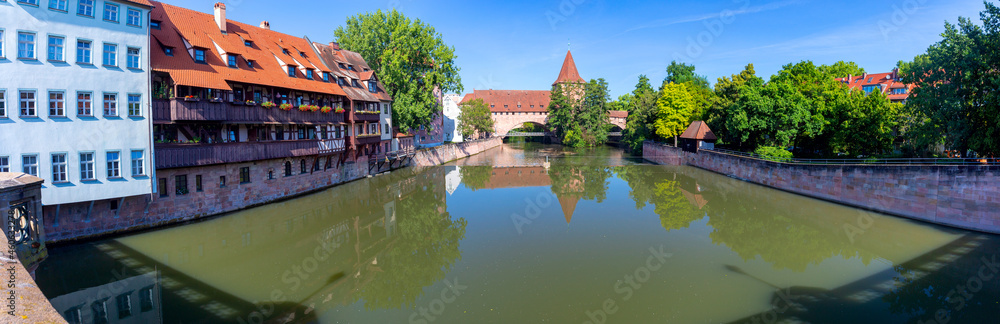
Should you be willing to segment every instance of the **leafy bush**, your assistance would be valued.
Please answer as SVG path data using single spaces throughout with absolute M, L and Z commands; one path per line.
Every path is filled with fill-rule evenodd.
M 789 151 L 779 147 L 764 146 L 760 146 L 753 152 L 760 156 L 764 159 L 779 162 L 789 162 L 793 159 L 793 154 Z

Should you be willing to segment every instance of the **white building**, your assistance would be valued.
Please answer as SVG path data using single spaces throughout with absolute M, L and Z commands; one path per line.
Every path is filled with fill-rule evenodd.
M 151 140 L 149 44 L 149 21 L 150 3 L 145 0 L 0 0 L 0 171 L 16 171 L 35 175 L 45 180 L 42 191 L 42 204 L 46 206 L 93 201 L 108 201 L 111 209 L 116 210 L 120 198 L 151 194 L 155 177 Z
M 444 95 L 443 102 L 443 112 L 444 118 L 443 122 L 444 134 L 444 141 L 459 142 L 463 142 L 463 137 L 459 128 L 458 118 L 461 112 L 459 105 L 459 102 L 463 99 L 463 95 L 454 94 Z

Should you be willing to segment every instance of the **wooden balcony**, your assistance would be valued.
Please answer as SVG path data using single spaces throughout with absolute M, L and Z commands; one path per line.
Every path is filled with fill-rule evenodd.
M 327 113 L 307 111 L 299 111 L 297 107 L 287 112 L 276 107 L 270 108 L 265 108 L 259 105 L 250 106 L 223 102 L 213 102 L 205 100 L 197 101 L 187 101 L 181 98 L 172 99 L 157 99 L 152 102 L 152 114 L 155 123 L 168 123 L 178 121 L 211 121 L 229 123 L 255 123 L 308 124 L 322 124 L 343 123 L 345 119 L 345 113 L 337 113 L 333 111 Z
M 208 144 L 155 144 L 156 169 L 165 169 L 200 166 L 220 164 L 248 162 L 262 160 L 315 155 L 339 153 L 345 151 L 345 139 L 340 139 L 261 142 L 247 142 Z
M 367 113 L 355 112 L 355 121 L 359 121 L 378 122 L 380 121 L 380 114 L 377 112 L 374 113 L 368 112 Z
M 381 138 L 381 134 L 376 134 L 372 135 L 361 135 L 357 137 L 357 142 L 356 140 L 357 145 L 379 144 L 382 140 Z

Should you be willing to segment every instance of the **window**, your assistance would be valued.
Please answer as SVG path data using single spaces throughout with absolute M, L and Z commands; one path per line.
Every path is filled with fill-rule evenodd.
M 106 152 L 107 162 L 107 178 L 120 178 L 120 152 L 116 151 Z
M 4 52 L 4 30 L 0 29 L 0 58 L 1 58 L 5 57 Z
M 140 48 L 133 48 L 131 47 L 127 49 L 127 68 L 132 69 L 140 69 Z
M 118 318 L 122 319 L 130 317 L 132 314 L 131 297 L 129 293 L 125 293 L 116 297 L 117 306 L 118 312 Z
M 300 50 L 300 53 L 299 53 L 302 58 L 306 58 L 307 57 L 305 53 L 306 52 L 301 52 Z
M 92 52 L 92 42 L 83 40 L 78 40 L 77 45 L 77 63 L 88 64 L 92 64 L 91 54 Z
M 224 176 L 220 176 L 220 178 L 219 182 L 220 188 L 222 188 L 226 187 L 226 177 Z
M 289 65 L 287 68 L 288 75 L 291 77 L 295 77 L 296 76 L 295 71 L 295 66 Z
M 352 86 L 357 88 L 361 88 L 357 79 L 352 79 Z
M 83 324 L 82 316 L 82 312 L 80 307 L 74 307 L 67 310 L 63 313 L 64 318 L 66 319 L 69 324 Z
M 65 109 L 65 105 L 64 92 L 60 91 L 49 91 L 49 116 L 60 117 L 66 117 Z
M 65 153 L 59 153 L 57 154 L 52 154 L 51 158 L 52 162 L 52 178 L 54 183 L 67 182 L 67 170 L 66 165 L 67 161 Z
M 157 20 L 151 20 L 150 23 L 150 28 L 158 30 L 162 29 L 161 28 L 161 21 Z
M 94 0 L 79 0 L 78 9 L 77 14 L 80 15 L 90 17 L 94 17 Z
M 870 93 L 873 91 L 877 90 L 881 91 L 881 87 L 878 85 L 865 85 L 867 86 L 863 86 L 862 88 L 865 93 Z
M 272 168 L 270 168 L 267 174 L 268 180 L 273 180 L 274 178 L 274 169 Z
M 36 110 L 36 91 L 32 90 L 19 90 L 19 96 L 20 116 L 25 117 L 37 117 Z
M 311 69 L 307 69 L 306 72 L 306 78 L 312 80 L 313 78 L 313 70 Z
M 255 68 L 255 61 L 253 60 L 247 60 L 247 64 L 249 68 Z
M 94 159 L 95 159 L 94 153 L 89 152 L 87 153 L 80 153 L 80 162 L 81 180 L 94 180 L 95 176 L 94 167 L 95 163 Z
M 290 55 L 290 52 L 286 49 L 282 49 L 283 54 L 288 55 Z
M 164 47 L 164 51 L 165 55 L 170 56 L 174 56 L 173 52 L 173 48 L 171 47 Z
M 907 89 L 905 88 L 894 88 L 896 89 L 892 89 L 892 93 L 891 94 L 897 95 L 901 94 L 905 94 L 907 93 Z
M 241 167 L 240 170 L 240 183 L 243 184 L 249 183 L 251 182 L 250 173 L 250 167 Z
M 35 59 L 35 39 L 36 35 L 34 33 L 22 32 L 18 32 L 18 58 L 23 59 Z
M 38 155 L 22 155 L 22 173 L 29 174 L 29 175 L 38 176 Z
M 103 59 L 102 64 L 105 66 L 117 66 L 117 45 L 105 43 L 103 46 Z
M 105 2 L 104 9 L 104 14 L 103 19 L 107 21 L 114 22 L 119 22 L 119 6 L 117 5 Z
M 152 286 L 141 289 L 139 292 L 140 302 L 140 311 L 143 312 L 151 311 L 153 308 L 153 287 Z
M 9 169 L 9 157 L 5 156 L 0 156 L 0 172 L 10 172 Z
M 109 323 L 107 315 L 107 311 L 106 300 L 102 300 L 100 301 L 96 301 L 91 304 L 91 306 L 93 317 L 93 324 L 105 324 Z
M 141 19 L 141 13 L 138 9 L 128 8 L 127 11 L 127 21 L 126 21 L 128 25 L 133 26 L 141 27 L 142 26 Z
M 141 108 L 141 94 L 129 94 L 127 96 L 128 104 L 127 102 L 128 115 L 131 117 L 142 117 Z
M 131 160 L 132 176 L 134 177 L 141 176 L 145 176 L 144 159 L 144 150 L 131 150 Z
M 78 116 L 92 116 L 92 92 L 77 92 L 77 112 Z
M 167 189 L 167 182 L 166 178 L 159 178 L 157 182 L 157 186 L 159 195 L 159 197 L 168 197 L 169 195 Z
M 187 179 L 186 175 L 176 175 L 175 178 L 175 195 L 179 196 L 188 194 Z
M 38 6 L 38 0 L 18 0 L 19 3 L 22 3 L 31 5 Z
M 64 43 L 65 39 L 63 37 L 53 36 L 48 36 L 48 60 L 53 61 L 64 61 Z
M 286 161 L 284 165 L 284 176 L 292 176 L 292 166 L 290 162 L 288 161 Z
M 248 40 L 245 40 L 244 43 L 246 47 L 253 47 L 253 42 Z
M 195 49 L 194 51 L 195 55 L 194 60 L 198 63 L 206 63 L 205 50 L 201 49 Z
M 195 182 L 196 192 L 201 192 L 203 191 L 202 176 L 203 175 L 196 175 L 195 178 Z
M 117 107 L 117 94 L 109 93 L 105 93 L 103 96 L 103 106 L 104 116 L 108 117 L 111 116 L 118 116 Z
M 0 90 L 0 118 L 5 118 L 7 117 L 6 110 L 6 91 L 4 90 Z
M 306 162 L 303 158 L 301 161 L 300 159 L 300 173 L 303 174 L 307 173 L 307 167 Z
M 370 92 L 373 93 L 377 93 L 377 89 L 376 84 L 374 81 L 369 80 L 368 83 L 368 87 Z
M 227 55 L 228 62 L 228 66 L 231 67 L 236 68 L 237 66 L 237 56 L 235 55 L 229 54 L 231 55 Z
M 323 72 L 323 81 L 328 82 L 330 81 L 330 73 L 326 72 Z
M 49 3 L 49 8 L 54 10 L 63 11 L 67 11 L 67 0 L 50 0 Z

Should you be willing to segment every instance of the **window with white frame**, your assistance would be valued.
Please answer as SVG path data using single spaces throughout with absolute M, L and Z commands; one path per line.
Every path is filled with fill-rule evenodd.
M 51 9 L 61 11 L 67 11 L 67 10 L 68 4 L 67 6 L 68 1 L 66 0 L 49 0 L 49 9 Z
M 103 93 L 103 108 L 104 116 L 118 116 L 117 107 L 117 94 L 113 93 Z
M 85 152 L 80 154 L 80 166 L 81 180 L 95 180 L 95 173 L 94 169 L 95 163 L 95 154 L 92 152 Z
M 110 151 L 106 153 L 107 169 L 107 178 L 120 178 L 120 151 Z
M 27 4 L 31 5 L 38 6 L 38 0 L 18 0 L 19 3 Z
M 65 61 L 64 48 L 64 44 L 65 40 L 63 37 L 55 36 L 48 36 L 48 60 L 53 61 Z
M 128 94 L 127 103 L 128 115 L 132 117 L 141 117 L 141 94 Z
M 103 19 L 107 21 L 114 22 L 119 22 L 119 6 L 111 3 L 105 2 L 104 7 L 104 12 Z
M 36 34 L 28 32 L 18 32 L 18 59 L 35 59 L 35 42 Z
M 135 26 L 140 27 L 142 26 L 142 18 L 141 20 L 142 15 L 141 11 L 131 8 L 127 8 L 127 24 L 131 26 Z
M 66 117 L 65 106 L 65 92 L 61 91 L 49 91 L 49 116 L 60 117 Z
M 92 92 L 77 92 L 77 112 L 78 116 L 92 116 Z
M 56 183 L 63 182 L 67 182 L 67 154 L 63 153 L 55 153 L 51 155 L 52 165 L 52 181 Z
M 7 156 L 0 156 L 0 172 L 10 172 L 9 169 L 9 157 Z
M 92 64 L 92 42 L 85 40 L 77 40 L 77 63 Z
M 140 176 L 145 176 L 144 159 L 144 150 L 131 150 L 131 163 L 132 175 L 133 177 Z
M 37 117 L 36 106 L 36 91 L 32 90 L 19 90 L 19 98 L 20 116 L 25 117 Z
M 0 29 L 0 58 L 1 58 L 5 57 L 4 44 L 5 44 L 4 39 L 4 30 L 2 29 Z
M 77 14 L 83 16 L 90 17 L 94 17 L 94 10 L 95 0 L 79 0 Z
M 131 47 L 127 49 L 127 67 L 130 69 L 140 69 L 140 49 L 138 48 Z
M 103 59 L 102 64 L 105 66 L 117 66 L 117 45 L 115 44 L 105 43 L 103 46 Z
M 22 173 L 28 174 L 34 176 L 38 176 L 38 155 L 22 155 Z
M 5 118 L 7 117 L 6 110 L 6 91 L 1 89 L 0 90 L 0 118 Z

